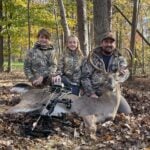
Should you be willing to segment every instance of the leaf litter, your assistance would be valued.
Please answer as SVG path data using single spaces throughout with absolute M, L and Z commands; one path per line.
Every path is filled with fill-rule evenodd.
M 52 131 L 50 135 L 44 136 L 40 135 L 35 137 L 25 134 L 22 126 L 25 124 L 32 124 L 37 118 L 33 116 L 20 114 L 16 115 L 7 115 L 3 114 L 3 112 L 20 101 L 20 95 L 9 93 L 9 88 L 16 83 L 23 82 L 27 82 L 23 73 L 18 72 L 14 73 L 9 74 L 5 73 L 0 74 L 0 149 L 5 150 L 5 149 L 16 150 L 24 149 L 27 150 L 38 150 L 36 149 L 45 150 L 53 149 L 62 150 L 68 150 L 72 149 L 79 150 L 85 150 L 114 149 L 120 150 L 125 149 L 134 150 L 138 149 L 149 150 L 150 148 L 150 82 L 149 78 L 136 77 L 133 81 L 128 81 L 122 85 L 122 92 L 132 108 L 133 114 L 129 115 L 119 114 L 118 113 L 114 121 L 109 121 L 102 124 L 98 124 L 98 127 L 96 135 L 96 141 L 92 140 L 86 130 L 83 124 L 82 118 L 78 117 L 77 115 L 73 114 L 73 116 L 67 116 L 64 124 L 56 119 L 53 121 L 48 123 L 49 127 Z M 43 129 L 42 125 L 40 129 Z

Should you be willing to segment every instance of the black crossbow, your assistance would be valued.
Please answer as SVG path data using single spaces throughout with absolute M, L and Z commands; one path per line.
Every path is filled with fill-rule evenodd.
M 39 113 L 37 117 L 38 117 L 35 122 L 33 122 L 32 126 L 27 127 L 27 126 L 24 127 L 27 135 L 35 135 L 37 133 L 43 133 L 44 135 L 48 135 L 53 132 L 53 131 L 49 129 L 37 130 L 38 123 L 39 125 L 40 123 L 38 122 L 43 122 L 44 120 L 44 124 L 49 124 L 54 119 L 58 121 L 59 118 L 59 123 L 60 121 L 63 125 L 70 126 L 70 122 L 63 121 L 65 115 L 63 113 L 62 116 L 56 117 L 58 116 L 53 116 L 51 115 L 53 112 L 57 104 L 60 103 L 64 104 L 67 109 L 70 109 L 71 107 L 71 103 L 72 103 L 71 99 L 67 99 L 61 98 L 62 96 L 67 95 L 71 93 L 71 89 L 67 88 L 69 87 L 64 87 L 63 83 L 62 85 L 53 85 L 51 89 L 51 96 L 47 102 L 47 103 L 43 105 L 42 111 Z

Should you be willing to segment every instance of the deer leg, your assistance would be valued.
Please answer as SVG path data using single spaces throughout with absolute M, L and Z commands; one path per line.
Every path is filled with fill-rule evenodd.
M 119 113 L 123 113 L 128 114 L 132 113 L 131 108 L 126 100 L 122 95 L 121 97 L 120 104 L 118 110 Z
M 96 140 L 96 132 L 97 128 L 96 124 L 97 120 L 95 116 L 96 115 L 86 115 L 88 116 L 84 116 L 83 118 L 85 126 L 89 131 L 90 133 L 90 138 L 94 140 Z

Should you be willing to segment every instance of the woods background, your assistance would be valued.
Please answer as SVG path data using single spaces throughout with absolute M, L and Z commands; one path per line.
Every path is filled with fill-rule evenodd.
M 57 52 L 58 56 L 63 52 L 66 37 L 70 34 L 76 34 L 79 38 L 81 43 L 81 47 L 83 52 L 85 56 L 96 46 L 101 37 L 100 35 L 105 32 L 111 30 L 115 33 L 116 36 L 117 48 L 121 49 L 126 48 L 130 48 L 134 55 L 133 59 L 132 64 L 133 75 L 141 75 L 150 73 L 149 64 L 150 66 L 150 2 L 146 0 L 114 0 L 116 1 L 108 0 L 0 0 L 0 72 L 6 71 L 8 72 L 12 71 L 14 64 L 18 64 L 18 68 L 22 69 L 22 64 L 27 49 L 31 48 L 36 40 L 36 36 L 39 29 L 46 28 L 50 31 L 52 35 L 51 40 Z

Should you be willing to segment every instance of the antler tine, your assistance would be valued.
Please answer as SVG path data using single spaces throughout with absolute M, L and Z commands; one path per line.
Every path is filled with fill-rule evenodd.
M 128 68 L 130 66 L 133 59 L 133 55 L 132 51 L 128 48 L 122 48 L 120 49 L 124 49 L 127 53 L 129 56 L 130 61 L 128 65 Z M 122 53 L 122 55 L 123 55 L 123 54 Z
M 133 55 L 132 51 L 128 48 L 121 48 L 124 49 L 129 53 L 131 60 L 133 59 Z
M 92 66 L 97 70 L 104 73 L 105 74 L 107 74 L 106 69 L 104 68 L 103 69 L 96 66 L 93 62 L 92 57 L 93 53 L 91 51 L 89 55 L 89 60 Z M 102 65 L 104 66 L 104 64 Z M 103 62 L 102 61 L 102 63 L 103 63 Z

